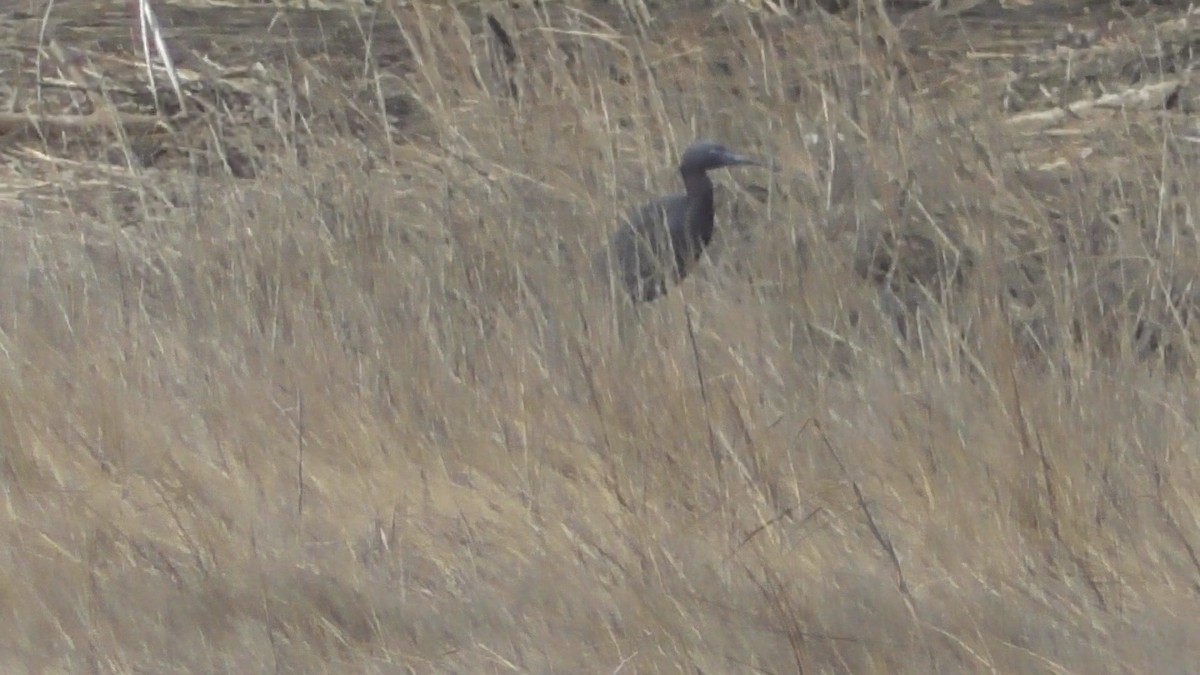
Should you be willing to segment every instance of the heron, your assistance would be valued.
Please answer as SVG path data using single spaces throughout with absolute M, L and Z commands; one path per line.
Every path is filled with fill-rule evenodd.
M 693 268 L 712 239 L 714 228 L 714 185 L 706 172 L 713 169 L 743 165 L 767 166 L 762 162 L 734 152 L 712 140 L 698 140 L 688 147 L 681 157 L 679 169 L 685 188 L 685 193 L 660 197 L 630 212 L 611 237 L 605 248 L 594 257 L 594 267 L 608 280 L 615 280 L 635 303 L 654 301 L 667 293 L 668 285 L 680 283 Z

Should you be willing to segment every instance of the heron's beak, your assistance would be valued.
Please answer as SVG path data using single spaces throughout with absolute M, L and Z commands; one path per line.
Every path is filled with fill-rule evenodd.
M 724 164 L 727 166 L 754 165 L 754 166 L 769 167 L 770 165 L 758 159 L 734 153 L 728 153 L 724 159 Z

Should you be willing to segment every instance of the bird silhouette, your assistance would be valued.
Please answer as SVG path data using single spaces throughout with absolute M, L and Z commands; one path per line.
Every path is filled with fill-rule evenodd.
M 736 153 L 713 141 L 700 139 L 687 148 L 680 161 L 679 170 L 686 192 L 658 198 L 629 213 L 604 248 L 593 259 L 594 266 L 609 282 L 619 284 L 635 303 L 652 301 L 664 295 L 670 285 L 679 283 L 688 275 L 712 239 L 714 228 L 714 186 L 706 172 L 713 169 L 742 165 L 765 166 L 762 162 Z

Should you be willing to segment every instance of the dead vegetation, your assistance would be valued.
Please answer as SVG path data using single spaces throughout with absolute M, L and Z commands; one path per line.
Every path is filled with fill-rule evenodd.
M 68 3 L 3 17 L 0 209 L 5 215 L 0 315 L 0 472 L 5 511 L 3 672 L 1187 672 L 1198 659 L 1197 368 L 1196 93 L 1190 80 L 1197 16 L 1171 7 L 979 7 L 963 14 L 802 13 L 789 3 L 708 3 L 699 8 L 596 4 L 405 2 L 352 13 L 156 3 L 186 102 L 180 104 L 160 65 L 152 88 L 124 3 Z M 722 241 L 698 274 L 639 315 L 633 340 L 614 337 L 608 309 L 582 270 L 623 209 L 670 185 L 676 153 L 698 135 L 775 158 L 776 173 L 721 177 Z

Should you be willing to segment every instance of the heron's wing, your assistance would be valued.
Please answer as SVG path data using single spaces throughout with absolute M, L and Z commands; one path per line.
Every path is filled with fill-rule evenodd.
M 637 215 L 645 233 L 644 240 L 648 242 L 652 262 L 661 269 L 663 274 L 676 276 L 677 280 L 687 275 L 689 266 L 697 259 L 704 246 L 699 234 L 693 231 L 688 212 L 687 195 L 679 194 L 658 199 L 642 207 Z
M 686 197 L 682 197 L 670 204 L 669 232 L 673 254 L 673 259 L 677 273 L 681 279 L 686 276 L 691 265 L 697 260 L 708 241 L 703 233 L 697 230 L 692 217 L 699 214 L 689 213 Z
M 681 222 L 687 205 L 682 195 L 673 195 L 652 201 L 630 212 L 610 240 L 608 247 L 596 257 L 596 262 L 606 273 L 614 275 L 634 296 L 643 299 L 652 299 L 662 292 L 662 287 L 673 265 L 671 251 L 672 236 L 669 224 Z
M 670 247 L 674 241 L 686 227 L 686 196 L 681 194 L 667 196 L 653 200 L 630 214 L 622 228 L 637 237 L 632 237 L 655 258 L 670 259 Z
M 686 208 L 686 201 L 683 195 L 672 195 L 654 200 L 644 205 L 629 217 L 622 227 L 622 252 L 625 260 L 636 261 L 633 265 L 626 264 L 626 284 L 636 280 L 644 284 L 651 281 L 660 293 L 663 285 L 674 269 L 674 258 L 672 247 L 677 237 L 675 230 L 682 225 Z

